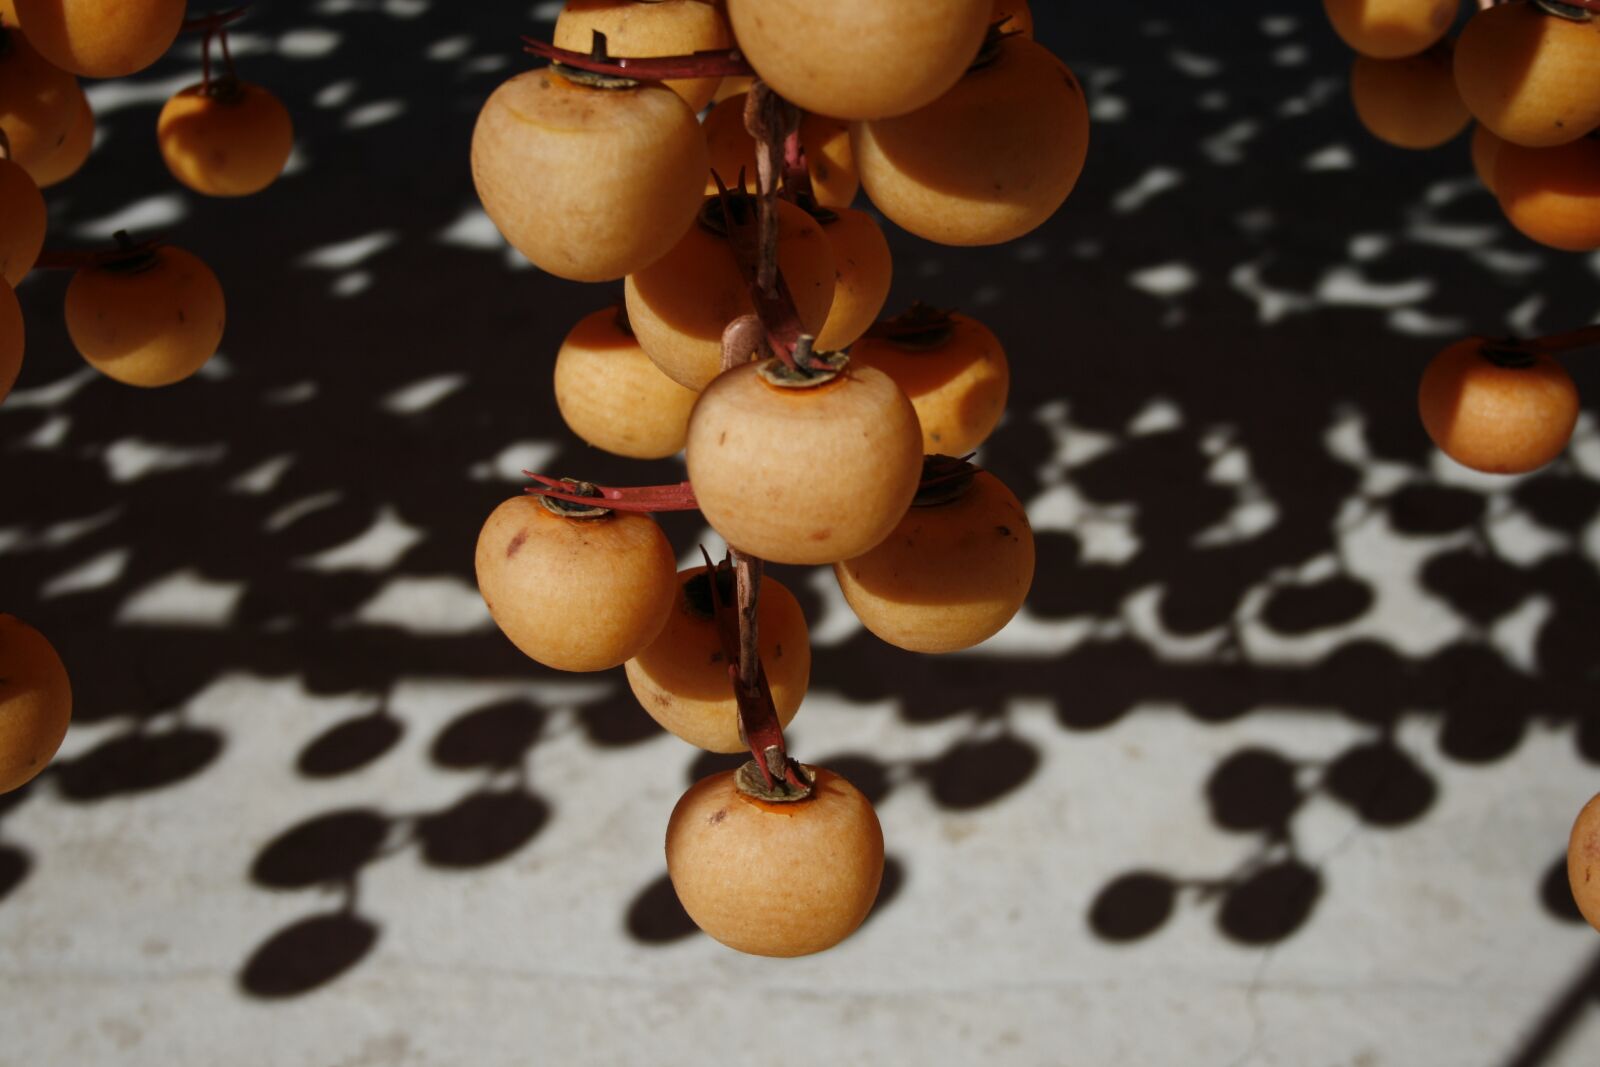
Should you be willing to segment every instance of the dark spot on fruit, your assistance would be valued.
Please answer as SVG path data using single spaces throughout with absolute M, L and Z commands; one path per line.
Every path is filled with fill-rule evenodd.
M 936 431 L 930 435 L 932 440 L 936 442 L 942 442 L 942 434 Z
M 812 532 L 807 539 L 813 542 L 821 542 L 830 539 L 832 534 L 832 530 L 821 530 Z
M 727 435 L 725 430 L 719 434 L 718 443 L 720 445 L 725 444 Z
M 711 654 L 709 662 L 714 664 L 722 662 L 723 658 L 723 653 L 719 651 L 716 651 Z
M 181 323 L 186 323 L 186 316 L 183 310 L 180 308 L 177 312 L 178 321 Z
M 1012 535 L 1012 532 L 1010 528 L 1004 525 L 998 525 L 996 528 L 997 532 L 1003 537 L 1008 537 Z
M 511 558 L 518 552 L 527 539 L 528 534 L 526 530 L 520 530 L 509 543 L 506 550 L 506 558 Z
M 726 809 L 719 809 L 708 818 L 708 822 L 713 825 L 721 822 L 725 819 L 727 814 Z
M 774 659 L 782 658 L 783 650 L 781 644 L 775 645 L 774 655 Z

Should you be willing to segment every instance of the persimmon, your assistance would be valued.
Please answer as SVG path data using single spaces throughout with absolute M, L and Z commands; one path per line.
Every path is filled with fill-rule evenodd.
M 999 42 L 992 59 L 971 69 L 951 90 L 920 110 L 895 118 L 853 124 L 852 145 L 864 188 L 876 207 L 900 227 L 937 243 L 968 246 L 1000 243 L 1029 232 L 1054 213 L 1074 187 L 1084 165 L 1089 133 L 1088 109 L 1081 86 L 1070 70 L 1041 45 L 1026 37 L 1012 37 Z
M 1491 193 L 1495 192 L 1494 172 L 1499 151 L 1505 142 L 1481 123 L 1476 123 L 1474 129 L 1470 144 L 1471 157 L 1475 173 L 1483 184 Z
M 186 0 L 14 0 L 18 19 L 42 55 L 57 67 L 83 77 L 114 78 L 133 74 L 153 64 L 171 47 L 185 19 Z
M 28 170 L 41 189 L 57 184 L 73 176 L 85 163 L 93 148 L 96 128 L 96 120 L 86 94 L 75 84 L 75 114 L 61 143 L 51 152 L 31 165 Z
M 628 327 L 621 308 L 611 307 L 585 316 L 567 335 L 557 355 L 554 368 L 554 389 L 557 405 L 567 426 L 583 440 L 608 452 L 637 459 L 657 459 L 673 455 L 682 449 L 696 393 L 671 380 L 649 359 Z
M 796 564 L 830 563 L 860 555 L 883 540 L 903 517 L 921 478 L 921 433 L 912 404 L 888 376 L 871 367 L 850 367 L 819 385 L 788 388 L 773 383 L 784 378 L 776 359 L 740 366 L 717 377 L 700 396 L 691 415 L 686 450 L 688 470 L 702 514 L 728 544 L 763 559 Z
M 993 0 L 772 0 L 729 0 L 727 7 L 734 34 L 750 63 L 777 93 L 803 109 L 850 120 L 883 118 L 909 113 L 937 99 L 959 80 L 980 49 L 989 23 Z
M 836 267 L 836 280 L 832 304 L 826 321 L 816 338 L 816 348 L 826 351 L 842 349 L 853 344 L 870 328 L 882 309 L 891 287 L 893 268 L 891 253 L 886 239 L 876 221 L 867 213 L 848 208 L 839 208 L 827 212 L 821 219 L 823 232 L 830 242 Z
M 714 616 L 708 572 L 702 565 L 678 573 L 679 590 L 674 610 L 653 642 L 624 665 L 629 684 L 643 708 L 664 728 L 690 744 L 715 752 L 732 753 L 746 749 L 740 737 L 737 706 Z M 809 633 L 801 606 L 787 587 L 768 575 L 761 580 L 757 613 L 760 656 L 780 724 L 786 727 L 798 711 L 808 685 L 811 662 Z M 719 592 L 730 604 L 735 597 L 731 571 L 719 575 Z
M 65 320 L 72 342 L 83 358 L 103 374 L 131 386 L 153 387 L 171 384 L 189 377 L 216 353 L 225 325 L 225 303 L 220 283 L 207 265 L 193 254 L 174 246 L 160 246 L 131 258 L 78 269 L 65 290 Z
M 882 828 L 869 801 L 844 778 L 820 767 L 811 769 L 813 793 L 806 799 L 783 803 L 764 802 L 739 790 L 734 770 L 702 778 L 683 795 L 673 810 L 665 836 L 668 874 L 684 910 L 703 931 L 721 943 L 744 953 L 789 958 L 819 952 L 841 942 L 859 927 L 876 899 L 884 864 Z
M 1351 99 L 1361 124 L 1375 137 L 1394 146 L 1411 149 L 1435 148 L 1458 135 L 1471 119 L 1455 87 L 1449 45 L 1444 42 L 1414 56 L 1395 59 L 1377 59 L 1358 54 L 1353 61 L 1350 78 Z
M 720 82 L 713 96 L 712 103 L 718 103 L 730 97 L 747 93 L 753 84 L 754 78 L 747 76 L 725 76 Z
M 1573 899 L 1583 917 L 1596 929 L 1600 929 L 1600 794 L 1589 800 L 1580 811 L 1570 832 L 1567 859 L 1568 878 Z
M 20 305 L 9 283 L 0 278 L 0 401 L 4 400 L 16 382 L 22 365 L 25 345 L 25 327 Z
M 551 67 L 519 74 L 500 85 L 482 107 L 474 129 L 471 151 L 473 181 L 482 205 L 503 236 L 532 262 L 552 274 L 578 281 L 610 281 L 645 268 L 670 250 L 690 227 L 701 204 L 708 165 L 705 144 L 696 115 L 676 93 L 659 85 L 643 84 L 628 88 L 596 88 L 574 82 Z
M 1587 138 L 1548 148 L 1530 148 L 1504 141 L 1495 158 L 1494 188 L 1501 207 L 1510 222 L 1523 234 L 1547 246 L 1567 251 L 1583 252 L 1600 248 L 1600 139 Z
M 1419 409 L 1423 425 L 1433 442 L 1457 463 L 1487 473 L 1512 474 L 1533 471 L 1552 461 L 1568 444 L 1580 405 L 1575 385 L 1563 366 L 1548 354 L 1504 354 L 1483 338 L 1467 338 L 1444 349 L 1428 364 L 1419 386 Z
M 815 199 L 824 207 L 845 207 L 853 201 L 859 188 L 859 181 L 850 147 L 848 124 L 829 117 L 806 113 L 801 117 L 800 136 Z M 754 193 L 757 189 L 756 143 L 744 126 L 744 111 L 747 94 L 730 95 L 716 104 L 703 122 L 711 169 L 731 187 L 742 170 L 745 175 L 745 191 Z M 714 194 L 717 188 L 714 178 L 707 176 L 706 195 Z
M 661 370 L 678 384 L 699 392 L 721 371 L 721 334 L 731 320 L 754 311 L 747 285 L 732 248 L 724 234 L 720 202 L 714 197 L 705 199 L 699 223 L 690 227 L 664 256 L 625 278 L 625 299 L 628 317 L 641 346 Z M 778 264 L 796 306 L 803 329 L 815 335 L 826 323 L 836 287 L 836 270 L 831 243 L 818 223 L 794 204 L 778 202 Z M 739 212 L 754 212 L 754 198 L 730 195 L 730 209 Z
M 0 614 L 0 794 L 20 788 L 42 771 L 60 747 L 70 723 L 72 702 L 69 676 L 57 652 L 43 635 L 11 614 Z
M 13 28 L 0 29 L 0 128 L 9 138 L 11 158 L 25 168 L 31 168 L 62 145 L 76 113 L 76 97 L 81 94 L 72 75 L 51 64 L 36 52 L 26 32 Z
M 33 178 L 21 165 L 10 159 L 0 158 L 0 277 L 13 288 L 31 270 L 42 249 L 47 225 L 47 214 L 44 200 Z
M 1325 11 L 1335 31 L 1346 44 L 1360 54 L 1381 59 L 1396 59 L 1421 53 L 1442 39 L 1454 21 L 1460 5 L 1459 0 L 1324 0 Z
M 1027 0 L 995 0 L 990 18 L 991 23 L 1004 19 L 1003 31 L 1015 32 L 1032 38 L 1034 26 L 1032 15 Z
M 1549 147 L 1574 141 L 1600 125 L 1600 80 L 1593 75 L 1600 67 L 1600 18 L 1571 19 L 1551 14 L 1527 0 L 1499 5 L 1475 13 L 1463 30 L 1455 48 L 1454 73 L 1459 93 L 1472 115 L 1504 140 L 1530 147 Z
M 888 643 L 914 652 L 941 653 L 972 647 L 999 632 L 1019 610 L 1030 588 L 1035 566 L 1035 544 L 1026 514 L 1016 496 L 991 473 L 980 471 L 956 485 L 936 484 L 920 492 L 907 514 L 884 541 L 863 555 L 834 564 L 835 575 L 849 605 L 868 630 Z
M 476 582 L 496 625 L 525 655 L 547 666 L 566 671 L 599 671 L 620 665 L 651 643 L 669 618 L 677 594 L 676 567 L 671 547 L 658 525 L 646 515 L 594 509 L 577 509 L 525 495 L 505 500 L 489 516 L 479 534 L 475 555 Z
M 606 34 L 609 56 L 643 58 L 686 55 L 701 51 L 731 48 L 732 38 L 723 14 L 707 0 L 568 0 L 556 20 L 552 44 L 572 51 L 589 52 L 595 30 Z M 710 102 L 721 80 L 714 78 L 669 79 L 661 83 L 681 96 L 692 110 L 698 112 Z
M 270 92 L 259 85 L 228 77 L 184 88 L 165 103 L 158 118 L 157 135 L 161 154 L 172 176 L 192 190 L 208 196 L 229 197 L 249 195 L 264 189 L 279 177 L 293 148 L 293 123 L 285 106 Z
M 935 312 L 920 305 L 889 323 L 900 328 L 890 336 L 867 336 L 851 347 L 852 362 L 857 366 L 878 368 L 894 380 L 907 395 L 918 414 L 924 453 L 962 456 L 976 449 L 993 431 L 1004 412 L 1009 388 L 1009 364 L 1002 346 L 992 332 L 980 322 L 963 314 Z

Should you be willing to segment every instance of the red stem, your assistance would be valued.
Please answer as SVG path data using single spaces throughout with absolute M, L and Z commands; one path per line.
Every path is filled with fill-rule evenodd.
M 529 37 L 522 37 L 526 52 L 581 70 L 647 81 L 704 77 L 753 76 L 754 72 L 737 49 L 705 51 L 679 56 L 642 58 L 628 57 L 610 57 L 604 53 L 604 35 L 596 33 L 597 47 L 594 52 L 586 53 L 559 48 L 552 44 Z
M 765 329 L 769 346 L 778 357 L 791 367 L 795 367 L 795 354 L 803 329 L 792 295 L 776 263 L 776 217 L 769 228 L 763 225 L 759 210 L 756 218 L 743 217 L 731 207 L 730 194 L 719 175 L 712 173 L 718 187 L 728 239 L 756 312 Z M 762 264 L 769 264 L 773 282 L 770 288 L 761 284 Z M 773 235 L 770 252 L 766 248 L 769 233 Z
M 1560 333 L 1511 343 L 1507 347 L 1532 353 L 1552 354 L 1582 348 L 1600 345 L 1600 324 L 1595 324 Z
M 229 46 L 226 28 L 219 28 L 216 32 L 216 36 L 220 44 L 228 78 L 236 80 L 236 70 Z
M 616 511 L 650 513 L 698 510 L 698 503 L 691 483 L 687 481 L 668 485 L 624 487 L 594 486 L 600 496 L 582 494 L 572 491 L 572 483 L 530 471 L 521 472 L 542 484 L 524 488 L 526 493 L 574 503 L 607 508 Z M 762 353 L 750 345 L 762 342 L 764 332 L 755 316 L 745 316 L 733 322 L 724 334 L 724 352 L 741 351 L 745 353 L 734 365 L 741 364 Z M 84 253 L 46 253 L 63 259 L 69 256 L 79 257 L 80 262 L 73 266 L 65 263 L 48 265 L 41 262 L 37 265 L 76 269 L 76 265 L 93 265 L 126 257 L 155 247 L 159 242 L 146 241 L 127 251 Z M 957 476 L 942 471 L 926 474 L 919 484 L 919 489 L 937 485 Z M 963 457 L 950 457 L 958 462 L 966 462 L 975 452 Z M 96 262 L 87 262 L 87 257 L 96 257 Z
M 522 472 L 542 484 L 525 488 L 525 492 L 578 504 L 604 507 L 616 511 L 653 513 L 657 512 L 698 510 L 698 504 L 691 486 L 687 481 L 672 485 L 633 487 L 617 487 L 595 486 L 599 493 L 599 497 L 571 492 L 571 483 L 528 471 Z
M 146 255 L 165 243 L 162 238 L 154 238 L 134 243 L 123 231 L 117 233 L 118 244 L 112 248 L 89 250 L 74 250 L 44 249 L 34 263 L 34 269 L 55 270 L 76 270 L 101 266 Z

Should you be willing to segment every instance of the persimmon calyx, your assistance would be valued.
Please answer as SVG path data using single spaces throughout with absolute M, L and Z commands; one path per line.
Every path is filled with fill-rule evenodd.
M 912 502 L 912 507 L 932 507 L 959 499 L 971 488 L 975 476 L 980 469 L 969 461 L 974 453 L 959 458 L 938 454 L 924 455 L 922 477 Z
M 948 342 L 954 330 L 953 309 L 943 309 L 915 299 L 909 308 L 898 315 L 879 320 L 869 327 L 864 336 L 889 341 L 902 348 L 914 350 L 927 350 L 939 347 Z

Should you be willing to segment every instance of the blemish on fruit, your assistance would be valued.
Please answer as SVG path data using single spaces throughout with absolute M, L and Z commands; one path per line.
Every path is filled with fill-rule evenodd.
M 808 539 L 813 542 L 822 542 L 831 538 L 833 532 L 830 528 L 826 530 L 814 531 L 809 535 Z
M 517 553 L 526 541 L 528 535 L 526 530 L 519 530 L 518 532 L 509 543 L 506 550 L 506 558 L 511 558 Z
M 721 823 L 727 816 L 726 808 L 718 810 L 708 817 L 708 822 L 713 825 Z
M 1002 537 L 1007 537 L 1012 536 L 1012 532 L 1010 528 L 1004 525 L 995 526 L 997 531 Z

